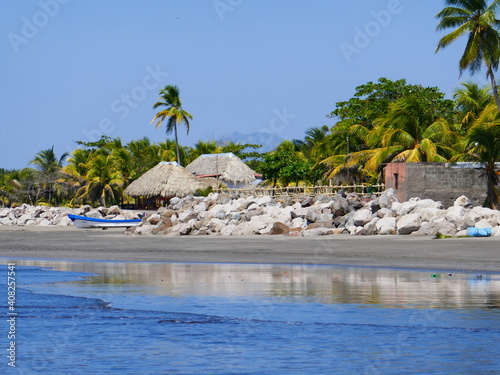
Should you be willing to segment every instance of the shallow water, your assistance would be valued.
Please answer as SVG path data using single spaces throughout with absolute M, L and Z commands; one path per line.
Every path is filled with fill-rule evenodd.
M 16 369 L 8 367 L 6 357 L 0 367 L 13 374 L 258 374 L 412 374 L 498 374 L 500 349 L 500 275 L 352 267 L 275 265 L 93 262 L 42 261 L 16 260 L 17 282 Z M 8 349 L 5 333 L 0 342 Z M 0 273 L 7 274 L 7 266 L 1 266 Z M 4 295 L 2 309 L 7 312 Z M 3 333 L 9 328 L 0 326 Z

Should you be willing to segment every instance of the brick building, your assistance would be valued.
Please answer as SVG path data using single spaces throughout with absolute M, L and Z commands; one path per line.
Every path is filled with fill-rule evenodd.
M 458 163 L 454 164 L 442 163 L 402 163 L 390 163 L 385 166 L 384 171 L 385 185 L 386 189 L 391 188 L 395 188 L 397 196 L 400 201 L 405 201 L 413 197 L 418 197 L 422 199 L 432 199 L 436 201 L 441 201 L 445 207 L 450 207 L 459 196 L 464 195 L 468 197 L 476 207 L 482 205 L 486 197 L 486 178 L 483 171 L 477 165 L 469 163 Z

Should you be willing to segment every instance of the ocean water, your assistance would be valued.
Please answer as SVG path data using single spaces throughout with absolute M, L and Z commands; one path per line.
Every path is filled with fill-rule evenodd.
M 0 299 L 4 318 L 0 330 L 3 353 L 0 365 L 2 374 L 500 374 L 500 274 L 461 273 L 440 271 L 299 265 L 87 262 L 16 260 L 15 341 L 15 368 L 8 365 L 9 358 L 7 287 Z M 7 281 L 6 259 L 0 267 L 1 278 Z

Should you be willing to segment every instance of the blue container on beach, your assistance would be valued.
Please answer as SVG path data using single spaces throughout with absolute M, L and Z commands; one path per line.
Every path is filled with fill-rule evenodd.
M 466 229 L 467 236 L 476 237 L 487 237 L 491 236 L 492 232 L 492 229 L 490 228 L 482 228 L 470 227 Z

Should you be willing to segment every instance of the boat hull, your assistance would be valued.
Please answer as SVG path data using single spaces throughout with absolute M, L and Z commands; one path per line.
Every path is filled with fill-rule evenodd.
M 69 214 L 68 217 L 73 221 L 74 225 L 78 228 L 86 229 L 91 228 L 126 228 L 140 225 L 143 221 L 139 219 L 129 220 L 119 220 L 99 219 L 82 216 Z

